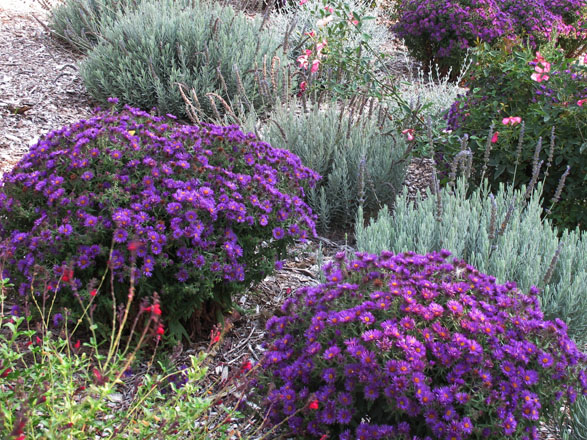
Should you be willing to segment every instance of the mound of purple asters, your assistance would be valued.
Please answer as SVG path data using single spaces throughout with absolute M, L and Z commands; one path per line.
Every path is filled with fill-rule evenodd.
M 527 1 L 513 0 L 403 0 L 396 6 L 395 17 L 397 21 L 393 28 L 397 35 L 405 40 L 406 45 L 415 57 L 426 64 L 434 61 L 443 67 L 452 67 L 458 69 L 467 49 L 475 46 L 477 41 L 485 42 L 491 44 L 503 38 L 517 40 L 534 48 L 550 39 L 553 32 L 557 33 L 560 42 L 568 47 L 569 55 L 576 54 L 576 50 L 583 48 L 587 30 L 582 29 L 585 19 L 586 6 L 583 0 L 531 0 Z
M 314 217 L 303 198 L 303 186 L 312 186 L 320 176 L 303 166 L 297 156 L 257 140 L 253 134 L 243 134 L 236 126 L 220 127 L 211 125 L 193 126 L 178 125 L 171 117 L 156 117 L 128 106 L 122 113 L 97 112 L 94 117 L 50 133 L 37 143 L 12 171 L 4 176 L 0 189 L 0 255 L 6 260 L 5 273 L 18 287 L 21 294 L 46 288 L 53 291 L 62 290 L 60 297 L 72 302 L 70 291 L 81 291 L 90 279 L 101 277 L 107 267 L 113 272 L 117 294 L 126 299 L 131 264 L 136 264 L 135 279 L 139 295 L 159 292 L 165 319 L 184 323 L 202 303 L 210 300 L 227 308 L 232 295 L 273 270 L 275 262 L 293 240 L 303 240 L 314 234 Z M 98 294 L 96 300 L 99 306 L 101 298 L 111 296 Z
M 497 284 L 495 279 L 458 260 L 448 262 L 449 251 L 424 255 L 383 253 L 379 256 L 359 253 L 348 260 L 343 253 L 324 268 L 327 283 L 301 289 L 283 304 L 281 316 L 271 317 L 266 326 L 269 337 L 257 387 L 272 424 L 282 423 L 294 434 L 304 438 L 365 439 L 538 439 L 537 424 L 547 414 L 559 411 L 565 401 L 574 401 L 578 393 L 587 393 L 587 358 L 567 336 L 565 323 L 544 321 L 535 288 L 526 294 L 517 289 L 515 283 Z

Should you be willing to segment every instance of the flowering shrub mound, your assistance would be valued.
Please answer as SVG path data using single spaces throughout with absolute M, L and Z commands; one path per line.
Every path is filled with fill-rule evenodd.
M 587 61 L 587 55 L 578 59 L 566 59 L 562 51 L 550 43 L 537 52 L 526 49 L 491 48 L 485 45 L 475 49 L 476 62 L 464 79 L 470 91 L 454 103 L 447 115 L 448 128 L 455 131 L 454 135 L 469 134 L 471 141 L 469 145 L 473 152 L 478 170 L 482 169 L 488 137 L 491 149 L 488 177 L 495 190 L 500 182 L 523 184 L 530 182 L 533 171 L 542 160 L 541 177 L 548 172 L 544 188 L 545 209 L 549 209 L 560 179 L 566 173 L 565 187 L 554 210 L 554 218 L 557 222 L 574 228 L 577 224 L 587 225 L 587 188 L 585 184 L 585 170 L 587 166 Z M 460 152 L 460 142 L 454 142 L 449 146 L 451 155 Z M 542 137 L 542 149 L 536 153 L 536 145 Z M 494 128 L 492 135 L 487 132 L 493 122 Z
M 111 313 L 110 295 L 102 294 L 92 279 L 101 277 L 107 265 L 114 276 L 115 293 L 125 299 L 132 271 L 139 296 L 159 292 L 164 316 L 176 336 L 195 310 L 207 303 L 230 307 L 231 296 L 272 271 L 276 261 L 290 242 L 314 235 L 314 220 L 310 209 L 303 201 L 302 184 L 313 185 L 320 176 L 302 165 L 297 156 L 256 140 L 253 134 L 243 134 L 236 126 L 220 127 L 211 125 L 193 126 L 175 125 L 173 116 L 157 117 L 126 106 L 122 112 L 101 112 L 91 118 L 50 133 L 36 144 L 11 172 L 5 175 L 0 188 L 0 254 L 6 261 L 6 275 L 18 286 L 21 296 L 31 291 L 42 291 L 46 282 L 50 291 L 61 290 L 65 302 L 74 305 L 71 293 L 97 295 L 97 303 Z
M 580 352 L 566 334 L 566 325 L 561 321 L 544 321 L 534 287 L 525 295 L 511 282 L 503 285 L 460 260 L 445 261 L 450 252 L 442 251 L 424 255 L 383 253 L 379 256 L 359 252 L 350 260 L 342 253 L 324 268 L 326 283 L 301 289 L 282 306 L 283 315 L 271 318 L 266 326 L 270 339 L 259 379 L 259 387 L 265 397 L 269 420 L 275 424 L 282 422 L 295 434 L 304 438 L 373 439 L 459 439 L 476 438 L 499 439 L 536 439 L 538 422 L 547 414 L 559 411 L 564 401 L 575 401 L 578 392 L 587 393 L 587 355 Z
M 566 48 L 568 55 L 576 55 L 587 48 L 585 42 L 587 31 L 584 27 L 586 8 L 584 0 L 531 0 L 522 2 L 518 0 L 466 0 L 452 1 L 430 0 L 401 0 L 391 13 L 397 22 L 392 28 L 403 39 L 414 57 L 427 65 L 433 61 L 446 68 L 453 67 L 453 73 L 457 72 L 467 49 L 475 46 L 478 41 L 492 44 L 502 38 L 520 40 L 534 48 L 549 40 L 553 32 L 557 33 L 559 42 Z

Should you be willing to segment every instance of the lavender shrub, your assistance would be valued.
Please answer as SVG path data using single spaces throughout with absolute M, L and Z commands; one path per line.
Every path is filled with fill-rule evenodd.
M 304 202 L 302 184 L 313 185 L 320 176 L 303 166 L 297 156 L 257 140 L 253 134 L 243 134 L 236 126 L 220 127 L 211 125 L 187 126 L 175 124 L 173 116 L 158 117 L 126 106 L 122 112 L 98 112 L 91 118 L 50 133 L 37 143 L 12 171 L 4 176 L 0 190 L 0 255 L 6 259 L 5 274 L 18 288 L 20 295 L 40 291 L 46 283 L 49 292 L 63 290 L 60 296 L 68 306 L 75 304 L 70 294 L 88 295 L 107 265 L 115 277 L 117 293 L 126 298 L 132 257 L 136 257 L 137 270 L 133 272 L 139 297 L 159 291 L 164 316 L 175 336 L 183 331 L 181 325 L 194 318 L 195 310 L 211 303 L 215 310 L 231 307 L 231 296 L 271 272 L 277 259 L 283 255 L 288 244 L 314 235 L 314 215 Z M 110 298 L 97 298 L 97 305 L 111 311 Z M 79 290 L 88 285 L 88 292 Z
M 424 255 L 382 252 L 380 256 L 360 252 L 348 260 L 343 252 L 324 268 L 326 283 L 301 289 L 283 304 L 281 316 L 272 317 L 266 324 L 269 340 L 259 379 L 258 390 L 264 397 L 270 423 L 286 425 L 292 433 L 305 438 L 371 439 L 538 439 L 538 423 L 550 414 L 557 413 L 565 402 L 574 402 L 578 393 L 587 394 L 587 355 L 580 352 L 567 335 L 563 321 L 544 321 L 535 287 L 526 294 L 517 289 L 515 283 L 497 284 L 494 277 L 483 274 L 461 260 L 446 261 L 449 252 L 445 250 Z

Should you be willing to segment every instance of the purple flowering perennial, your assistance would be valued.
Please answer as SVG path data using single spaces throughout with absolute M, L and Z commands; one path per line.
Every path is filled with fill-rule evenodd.
M 556 32 L 561 43 L 568 46 L 571 54 L 587 37 L 587 31 L 584 27 L 586 8 L 584 0 L 531 0 L 525 1 L 511 0 L 401 0 L 396 8 L 397 23 L 392 27 L 399 37 L 404 39 L 408 47 L 415 56 L 426 65 L 433 60 L 442 66 L 452 66 L 458 68 L 464 56 L 466 49 L 474 47 L 478 41 L 492 44 L 501 39 L 517 40 L 534 48 L 549 40 L 552 33 Z
M 31 282 L 46 283 L 52 291 L 67 285 L 52 268 L 70 266 L 75 270 L 72 285 L 84 285 L 92 278 L 100 278 L 107 264 L 121 284 L 120 293 L 125 295 L 124 285 L 128 282 L 131 262 L 135 262 L 138 287 L 146 281 L 150 291 L 159 291 L 165 315 L 177 320 L 188 319 L 197 306 L 217 292 L 231 293 L 274 270 L 275 261 L 289 243 L 315 235 L 314 216 L 304 200 L 304 187 L 313 186 L 320 177 L 314 171 L 304 167 L 298 157 L 287 151 L 274 148 L 233 126 L 224 127 L 205 124 L 198 126 L 180 125 L 168 117 L 157 117 L 137 109 L 127 107 L 121 112 L 98 112 L 91 118 L 49 133 L 35 145 L 13 170 L 5 175 L 0 185 L 0 255 L 6 259 L 6 275 L 25 292 L 30 290 Z M 229 304 L 230 295 L 221 299 L 224 304 Z M 40 273 L 39 266 L 49 269 Z
M 537 439 L 538 423 L 545 414 L 558 410 L 564 401 L 574 401 L 578 392 L 587 394 L 587 355 L 580 352 L 567 335 L 564 323 L 544 321 L 535 288 L 528 295 L 518 290 L 515 283 L 498 284 L 495 279 L 458 260 L 448 261 L 449 251 L 440 251 L 424 255 L 383 252 L 380 256 L 358 253 L 349 261 L 343 255 L 324 267 L 327 283 L 301 289 L 282 306 L 281 315 L 270 318 L 265 326 L 269 337 L 267 355 L 261 365 L 257 391 L 263 396 L 270 424 L 283 422 L 292 435 L 315 439 L 327 434 L 331 439 L 473 439 Z

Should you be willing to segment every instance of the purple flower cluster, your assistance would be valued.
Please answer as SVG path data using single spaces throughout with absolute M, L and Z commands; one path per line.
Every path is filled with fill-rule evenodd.
M 538 439 L 538 421 L 551 411 L 558 411 L 563 400 L 574 401 L 578 392 L 587 393 L 587 355 L 581 353 L 567 335 L 565 323 L 544 321 L 535 287 L 527 296 L 517 289 L 515 283 L 497 284 L 495 278 L 481 273 L 461 260 L 447 261 L 448 251 L 424 255 L 383 253 L 378 256 L 358 252 L 350 261 L 343 252 L 323 268 L 327 283 L 301 289 L 282 305 L 282 315 L 269 318 L 266 327 L 270 339 L 258 382 L 259 393 L 263 394 L 270 422 L 274 424 L 282 422 L 295 434 L 314 439 L 324 435 L 340 439 L 449 439 L 488 438 Z
M 204 124 L 200 126 L 179 125 L 169 117 L 157 117 L 127 106 L 123 112 L 97 112 L 94 117 L 50 133 L 37 143 L 10 173 L 6 174 L 0 187 L 0 254 L 7 260 L 5 275 L 18 285 L 22 295 L 46 283 L 51 291 L 65 285 L 77 290 L 93 277 L 100 277 L 107 264 L 119 283 L 128 285 L 131 264 L 136 264 L 135 280 L 139 289 L 144 286 L 161 294 L 163 308 L 170 320 L 186 320 L 204 300 L 211 299 L 229 303 L 230 295 L 252 280 L 272 271 L 277 257 L 292 240 L 304 240 L 314 233 L 314 217 L 304 200 L 303 186 L 313 186 L 319 177 L 315 172 L 303 166 L 297 156 L 257 140 L 253 134 L 244 134 L 235 126 L 222 127 Z M 46 277 L 41 277 L 39 267 L 45 268 Z M 218 291 L 229 298 L 215 297 Z M 62 279 L 64 271 L 72 274 Z
M 417 58 L 427 64 L 434 61 L 443 66 L 459 67 L 466 49 L 475 46 L 477 41 L 487 42 L 491 44 L 502 38 L 520 39 L 534 48 L 539 44 L 549 40 L 553 31 L 557 31 L 558 39 L 583 41 L 587 36 L 587 31 L 581 28 L 585 19 L 585 3 L 581 0 L 531 0 L 527 1 L 511 0 L 402 0 L 397 7 L 396 13 L 397 23 L 392 27 L 398 36 L 404 39 L 408 47 Z

